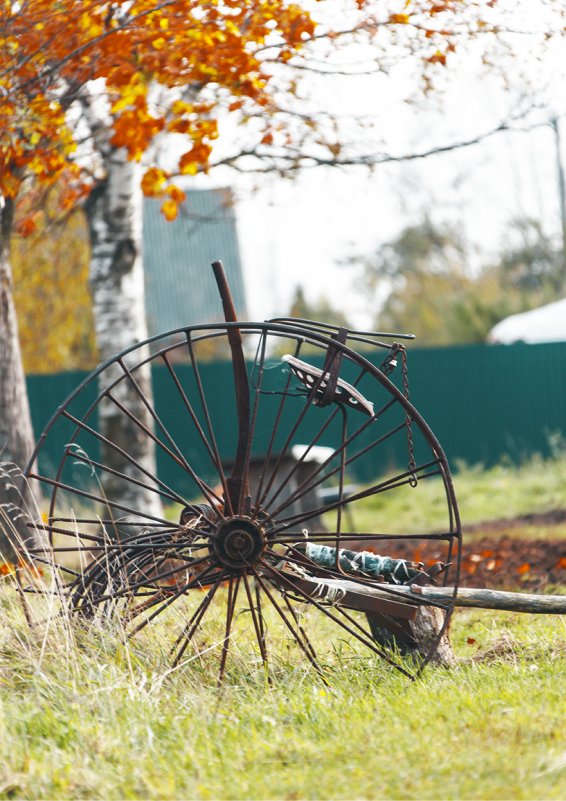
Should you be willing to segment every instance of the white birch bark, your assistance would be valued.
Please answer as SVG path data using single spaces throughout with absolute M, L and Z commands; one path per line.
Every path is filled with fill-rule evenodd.
M 35 530 L 26 525 L 27 518 L 37 519 L 38 511 L 36 507 L 40 494 L 37 489 L 32 490 L 22 479 L 22 473 L 31 457 L 34 445 L 34 439 L 25 379 L 18 336 L 16 312 L 13 300 L 10 254 L 10 241 L 15 203 L 12 199 L 0 198 L 0 561 L 16 562 L 21 548 L 39 545 L 39 536 Z
M 106 177 L 95 187 L 86 206 L 92 248 L 90 268 L 90 278 L 96 334 L 100 360 L 105 361 L 120 351 L 147 337 L 145 311 L 141 229 L 142 225 L 142 198 L 138 165 L 128 160 L 125 150 L 108 147 L 105 157 Z M 124 378 L 111 393 L 136 416 L 141 425 L 134 424 L 110 399 L 103 399 L 99 407 L 101 433 L 129 454 L 146 470 L 156 474 L 154 443 L 141 426 L 152 430 L 152 417 L 129 379 Z M 109 499 L 134 509 L 141 514 L 162 515 L 160 495 L 102 471 L 103 489 Z M 102 462 L 115 470 L 148 484 L 153 483 L 114 449 L 102 444 Z M 150 369 L 147 365 L 135 371 L 135 380 L 148 402 L 153 406 Z M 119 365 L 114 364 L 103 372 L 104 383 L 125 373 Z M 143 355 L 138 349 L 136 361 Z

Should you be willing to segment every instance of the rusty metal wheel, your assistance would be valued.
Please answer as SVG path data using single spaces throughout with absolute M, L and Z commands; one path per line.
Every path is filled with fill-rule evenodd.
M 429 427 L 407 398 L 404 349 L 376 335 L 349 332 L 312 322 L 286 319 L 259 323 L 224 323 L 184 328 L 152 339 L 114 357 L 89 376 L 59 408 L 42 434 L 26 478 L 38 483 L 48 505 L 41 520 L 32 521 L 49 535 L 49 547 L 32 555 L 50 566 L 57 576 L 56 589 L 74 614 L 92 618 L 115 613 L 132 636 L 164 623 L 175 665 L 195 660 L 222 679 L 233 666 L 250 661 L 273 673 L 297 653 L 306 667 L 326 676 L 339 661 L 380 658 L 409 676 L 416 676 L 435 651 L 436 640 L 425 653 L 406 657 L 396 642 L 376 642 L 368 617 L 397 632 L 422 603 L 416 593 L 409 606 L 399 594 L 401 585 L 433 579 L 419 563 L 419 544 L 433 539 L 446 569 L 441 580 L 457 588 L 461 537 L 456 500 L 445 455 Z M 151 440 L 157 453 L 157 467 L 137 456 L 142 441 Z M 455 599 L 438 605 L 447 627 Z M 155 398 L 145 387 L 143 374 L 152 368 Z

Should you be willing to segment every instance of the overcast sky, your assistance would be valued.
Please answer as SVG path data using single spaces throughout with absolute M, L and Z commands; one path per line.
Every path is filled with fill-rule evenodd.
M 362 168 L 306 170 L 293 180 L 240 178 L 229 171 L 199 178 L 197 186 L 233 186 L 237 200 L 236 213 L 251 319 L 286 313 L 296 285 L 301 285 L 311 301 L 323 294 L 335 305 L 343 308 L 354 325 L 367 326 L 378 299 L 364 297 L 356 288 L 356 272 L 342 264 L 349 256 L 368 253 L 397 234 L 405 224 L 418 221 L 426 209 L 435 221 L 453 220 L 461 224 L 471 241 L 485 252 L 495 251 L 510 218 L 528 215 L 541 220 L 548 234 L 560 230 L 554 140 L 550 127 L 521 132 L 500 133 L 475 146 L 415 162 L 380 166 L 372 174 Z M 474 66 L 451 70 L 440 94 L 418 99 L 417 61 L 406 60 L 388 75 L 313 79 L 309 89 L 314 106 L 373 117 L 374 127 L 357 134 L 359 151 L 377 150 L 399 155 L 463 140 L 488 131 L 530 106 L 536 107 L 513 126 L 525 129 L 566 112 L 563 90 L 565 75 L 564 42 L 541 58 L 529 50 L 531 43 L 524 37 L 517 38 L 517 58 L 509 73 L 508 90 L 503 89 L 500 81 L 479 74 Z M 368 50 L 340 53 L 343 62 L 364 64 Z M 514 0 L 518 6 L 534 9 L 540 0 Z
M 251 316 L 259 317 L 287 311 L 294 287 L 301 284 L 312 301 L 324 293 L 333 304 L 343 307 L 355 325 L 367 326 L 372 301 L 356 290 L 356 270 L 343 265 L 349 256 L 366 254 L 393 237 L 408 223 L 418 221 L 426 209 L 435 221 L 452 220 L 462 225 L 472 243 L 487 254 L 496 250 L 508 221 L 514 217 L 528 215 L 542 221 L 548 234 L 559 231 L 558 198 L 553 134 L 549 128 L 528 133 L 501 134 L 495 139 L 455 154 L 431 157 L 417 165 L 390 165 L 381 167 L 371 175 L 360 169 L 344 171 L 316 170 L 303 174 L 292 183 L 272 183 L 254 192 L 241 189 L 236 211 Z

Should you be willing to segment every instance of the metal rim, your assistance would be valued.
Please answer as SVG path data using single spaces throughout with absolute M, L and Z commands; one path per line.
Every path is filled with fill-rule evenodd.
M 269 663 L 267 606 L 316 672 L 326 673 L 299 613 L 303 605 L 337 627 L 338 637 L 348 637 L 366 656 L 370 651 L 412 678 L 429 662 L 452 614 L 458 585 L 461 533 L 457 504 L 446 456 L 428 425 L 400 390 L 375 364 L 346 345 L 301 324 L 271 323 L 225 323 L 184 328 L 146 340 L 108 360 L 82 382 L 52 417 L 39 441 L 25 475 L 28 481 L 38 482 L 50 500 L 46 522 L 33 522 L 49 534 L 49 552 L 33 556 L 58 566 L 59 585 L 71 610 L 91 615 L 104 608 L 118 607 L 132 634 L 140 631 L 179 601 L 180 606 L 199 589 L 204 590 L 176 639 L 174 661 L 179 664 L 215 606 L 221 608 L 225 635 L 217 638 L 219 681 L 224 677 L 238 610 L 247 612 L 262 663 Z M 451 601 L 440 605 L 445 622 L 430 650 L 409 664 L 395 652 L 375 643 L 360 615 L 327 596 L 312 597 L 303 582 L 346 579 L 358 585 L 374 586 L 395 601 L 395 586 L 361 573 L 345 575 L 338 555 L 332 568 L 315 564 L 302 547 L 306 527 L 309 543 L 341 549 L 355 539 L 361 548 L 377 550 L 387 544 L 393 556 L 395 543 L 435 539 L 445 547 L 454 594 Z M 255 355 L 246 363 L 250 385 L 250 429 L 245 450 L 246 472 L 257 457 L 259 430 L 269 429 L 262 442 L 259 470 L 245 506 L 231 507 L 227 459 L 234 453 L 234 445 L 221 443 L 209 395 L 220 389 L 204 376 L 201 346 L 226 342 L 232 330 L 254 343 Z M 373 496 L 413 491 L 415 504 L 423 481 L 437 476 L 443 488 L 446 523 L 440 531 L 411 532 L 357 531 L 345 528 L 344 519 Z M 377 411 L 366 417 L 338 402 L 319 407 L 315 393 L 306 394 L 292 371 L 282 366 L 273 378 L 273 348 L 282 343 L 293 348 L 294 358 L 322 359 L 331 347 L 342 359 L 340 372 L 350 370 L 352 384 L 376 400 Z M 158 452 L 189 482 L 190 491 L 151 472 L 104 436 L 97 416 L 103 403 L 112 403 L 143 437 L 152 439 Z M 406 436 L 407 428 L 416 432 L 427 457 L 403 469 L 399 468 L 346 496 L 347 475 L 362 461 Z M 136 380 L 144 366 L 159 364 L 167 376 L 168 386 L 184 416 L 183 424 L 208 461 L 205 471 L 189 454 L 186 435 L 182 442 L 172 425 L 175 416 L 165 419 Z M 176 521 L 135 508 L 104 493 L 106 477 L 156 495 L 165 503 L 183 509 Z M 73 426 L 58 464 L 48 471 L 35 467 L 62 423 Z M 150 425 L 143 423 L 115 394 L 126 384 L 150 414 Z M 128 471 L 118 470 L 90 453 L 85 441 L 118 453 Z M 91 472 L 92 481 L 88 489 L 69 478 L 78 464 Z M 290 451 L 317 416 L 301 455 L 289 462 Z M 323 484 L 334 483 L 333 500 L 314 500 Z M 333 449 L 310 468 L 312 455 L 321 446 Z M 180 354 L 186 356 L 190 383 L 177 365 Z M 88 404 L 83 399 L 96 381 L 100 390 Z M 234 405 L 234 386 L 224 388 L 227 404 Z M 74 569 L 59 565 L 71 555 L 77 560 Z

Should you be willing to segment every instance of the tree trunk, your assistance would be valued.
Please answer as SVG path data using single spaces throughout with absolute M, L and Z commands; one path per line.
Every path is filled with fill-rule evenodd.
M 107 177 L 94 188 L 86 206 L 92 248 L 90 270 L 90 278 L 96 334 L 100 360 L 105 361 L 120 351 L 147 337 L 144 296 L 144 283 L 141 245 L 142 199 L 137 165 L 127 159 L 125 151 L 111 148 L 105 159 Z M 112 391 L 113 396 L 137 418 L 138 424 L 128 418 L 111 399 L 104 399 L 99 408 L 101 433 L 131 456 L 145 469 L 156 475 L 154 444 L 141 426 L 152 429 L 152 418 L 130 379 L 124 378 Z M 101 477 L 104 491 L 109 499 L 142 514 L 162 515 L 160 496 L 103 470 Z M 102 444 L 102 462 L 109 467 L 135 479 L 149 483 L 149 479 L 114 449 Z M 147 365 L 135 371 L 135 381 L 148 402 L 153 406 L 150 369 Z M 104 382 L 125 376 L 122 367 L 116 363 L 102 373 Z M 144 354 L 137 350 L 136 361 Z
M 0 199 L 0 562 L 17 562 L 22 547 L 39 545 L 38 533 L 26 525 L 26 512 L 33 519 L 38 518 L 36 504 L 39 499 L 37 490 L 33 492 L 22 479 L 22 474 L 32 454 L 34 441 L 26 384 L 19 343 L 16 313 L 13 300 L 10 258 L 10 240 L 14 215 L 15 201 L 9 198 Z

